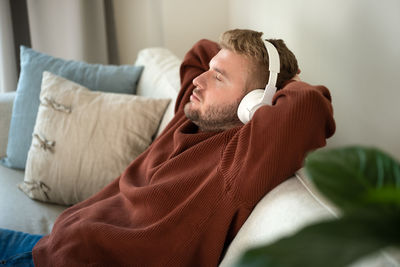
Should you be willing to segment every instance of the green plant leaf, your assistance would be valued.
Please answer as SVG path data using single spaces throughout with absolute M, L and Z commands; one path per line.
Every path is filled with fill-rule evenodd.
M 308 175 L 320 191 L 346 213 L 358 209 L 384 209 L 390 212 L 400 212 L 400 164 L 394 159 L 387 154 L 375 148 L 367 148 L 358 146 L 327 150 L 319 150 L 309 154 L 306 159 L 305 164 L 305 168 Z
M 306 227 L 291 237 L 281 239 L 273 244 L 252 249 L 246 252 L 236 266 L 239 267 L 257 267 L 266 266 L 277 267 L 303 266 L 312 267 L 345 266 L 351 263 L 356 259 L 369 254 L 390 245 L 400 245 L 400 231 L 398 231 L 400 223 L 400 214 L 393 214 L 392 216 L 381 218 L 377 213 L 360 213 L 344 217 L 338 220 L 327 221 Z
M 259 247 L 246 252 L 237 266 L 306 266 L 310 267 L 319 266 L 345 266 L 357 259 L 387 246 L 400 246 L 400 166 L 398 162 L 385 153 L 377 149 L 361 147 L 348 147 L 339 149 L 315 151 L 307 156 L 305 165 L 307 173 L 318 189 L 344 212 L 342 218 L 336 220 L 322 222 L 306 227 L 291 237 L 284 238 L 270 245 Z

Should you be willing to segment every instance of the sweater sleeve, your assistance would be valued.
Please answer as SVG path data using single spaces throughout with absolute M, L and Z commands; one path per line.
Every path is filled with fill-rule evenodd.
M 255 205 L 265 194 L 289 177 L 302 166 L 307 152 L 326 145 L 326 139 L 333 135 L 335 128 L 330 94 L 327 88 L 320 86 L 312 86 L 302 82 L 292 82 L 275 94 L 272 106 L 264 106 L 258 109 L 250 122 L 245 125 L 229 142 L 224 152 L 221 168 L 231 192 L 242 203 L 251 206 Z
M 194 88 L 192 81 L 196 77 L 209 69 L 209 62 L 218 52 L 220 50 L 218 44 L 210 40 L 202 39 L 195 44 L 186 54 L 180 68 L 181 88 L 176 100 L 175 111 L 176 112 L 181 109 L 183 109 L 185 104 L 189 101 L 189 98 Z

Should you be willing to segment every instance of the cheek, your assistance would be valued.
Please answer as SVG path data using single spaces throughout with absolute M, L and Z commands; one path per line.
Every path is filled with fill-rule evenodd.
M 222 107 L 231 106 L 237 104 L 238 106 L 240 102 L 243 97 L 244 97 L 243 93 L 237 94 L 239 93 L 234 93 L 230 91 L 226 92 L 219 92 L 215 94 L 211 95 L 209 95 L 206 102 L 205 103 L 204 108 L 207 109 L 211 107 Z
M 204 107 L 220 105 L 224 106 L 225 105 L 234 103 L 243 98 L 245 94 L 244 85 L 242 86 L 238 86 L 239 82 L 241 85 L 241 81 L 236 81 L 236 84 L 225 82 L 219 82 L 212 79 L 207 79 L 207 89 L 203 91 L 204 103 Z
M 214 90 L 211 90 L 207 92 L 206 91 L 204 95 L 205 99 L 205 103 L 208 105 L 216 105 L 220 104 L 224 102 L 229 98 L 227 94 L 227 91 L 220 88 L 218 88 L 214 87 Z

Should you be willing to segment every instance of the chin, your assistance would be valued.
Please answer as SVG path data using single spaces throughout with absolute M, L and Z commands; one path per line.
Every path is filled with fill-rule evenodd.
M 194 105 L 190 102 L 188 102 L 184 107 L 184 111 L 185 115 L 188 119 L 192 121 L 196 121 L 199 117 L 199 111 L 192 106 Z

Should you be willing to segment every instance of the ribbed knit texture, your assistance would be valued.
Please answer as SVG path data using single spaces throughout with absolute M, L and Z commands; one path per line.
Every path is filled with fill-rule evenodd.
M 325 145 L 325 140 L 333 134 L 335 129 L 329 92 L 324 86 L 311 86 L 302 82 L 291 82 L 275 95 L 273 106 L 264 106 L 256 112 L 252 121 L 245 125 L 221 132 L 198 132 L 198 128 L 184 116 L 183 108 L 194 88 L 191 80 L 208 69 L 209 60 L 218 52 L 217 43 L 201 39 L 187 54 L 181 67 L 182 88 L 177 99 L 175 116 L 158 139 L 140 156 L 132 163 L 120 177 L 93 197 L 68 209 L 59 216 L 50 235 L 43 238 L 35 247 L 33 253 L 35 265 L 42 266 L 217 266 L 226 249 L 257 203 L 264 195 L 300 168 L 307 152 Z

